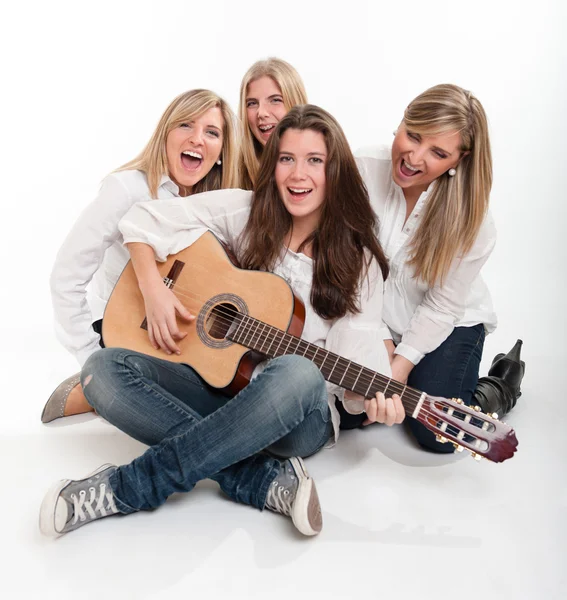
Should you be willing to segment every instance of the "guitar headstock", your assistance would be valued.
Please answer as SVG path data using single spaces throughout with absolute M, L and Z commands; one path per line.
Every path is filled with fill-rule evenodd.
M 472 407 L 466 406 L 461 399 L 448 399 L 426 395 L 416 419 L 437 435 L 437 440 L 441 442 L 453 443 L 457 451 L 469 450 L 475 459 L 479 460 L 484 457 L 494 462 L 502 462 L 512 457 L 516 451 L 518 443 L 514 430 L 509 426 L 499 421 L 496 413 L 489 415 L 482 413 L 479 407 Z

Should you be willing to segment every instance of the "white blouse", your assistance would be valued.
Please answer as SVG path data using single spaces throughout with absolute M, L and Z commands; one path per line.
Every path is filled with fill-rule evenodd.
M 114 286 L 130 257 L 128 251 L 122 244 L 122 237 L 118 229 L 118 222 L 135 203 L 150 200 L 150 193 L 145 173 L 135 170 L 125 170 L 110 174 L 103 181 L 98 196 L 84 210 L 66 238 L 57 255 L 50 281 L 56 333 L 59 340 L 77 359 L 82 367 L 88 357 L 99 348 L 99 337 L 92 328 L 92 323 L 103 316 L 104 309 Z M 158 198 L 164 199 L 176 197 L 180 194 L 177 186 L 169 177 L 163 176 L 158 189 Z M 91 284 L 87 297 L 87 285 Z
M 419 225 L 435 181 L 422 193 L 405 225 L 406 203 L 403 191 L 392 179 L 391 149 L 383 147 L 356 152 L 362 157 L 356 159 L 361 174 L 367 187 L 373 208 L 379 219 L 379 239 L 390 264 L 390 273 L 385 283 L 384 302 L 382 317 L 397 345 L 396 352 L 416 364 L 427 354 L 436 349 L 452 332 L 456 326 L 472 326 L 483 323 L 487 334 L 495 330 L 497 321 L 493 308 L 490 294 L 480 275 L 480 270 L 492 252 L 496 239 L 496 232 L 492 216 L 487 214 L 472 248 L 465 256 L 456 258 L 442 287 L 438 284 L 431 288 L 423 281 L 413 277 L 413 270 L 407 267 L 408 249 L 412 235 Z
M 150 245 L 154 250 L 158 261 L 164 261 L 168 255 L 176 253 L 196 241 L 205 231 L 210 230 L 231 247 L 238 259 L 242 251 L 240 238 L 249 217 L 252 192 L 240 190 L 221 190 L 179 199 L 136 204 L 118 224 L 125 243 L 140 242 Z M 362 279 L 359 304 L 361 312 L 333 320 L 326 320 L 317 315 L 310 303 L 313 272 L 313 260 L 305 255 L 287 250 L 273 272 L 284 277 L 305 305 L 306 315 L 302 338 L 371 369 L 390 376 L 391 371 L 385 346 L 381 320 L 383 292 L 383 280 L 380 268 L 374 259 L 371 264 L 368 276 Z M 335 394 L 343 401 L 345 391 L 327 382 L 328 397 L 335 433 L 335 441 L 338 436 L 339 415 L 334 405 Z M 360 412 L 363 402 L 347 402 L 344 406 L 354 412 Z

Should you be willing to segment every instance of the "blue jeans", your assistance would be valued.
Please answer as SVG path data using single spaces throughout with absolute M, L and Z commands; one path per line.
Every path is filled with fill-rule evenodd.
M 213 478 L 231 499 L 263 509 L 269 486 L 279 473 L 281 461 L 267 453 L 285 458 L 292 456 L 307 456 L 318 451 L 332 435 L 333 429 L 324 379 L 315 365 L 305 358 L 294 356 L 277 357 L 240 393 L 229 399 L 210 387 L 188 366 L 154 358 L 132 351 L 114 348 L 99 350 L 89 358 L 82 370 L 82 383 L 86 399 L 101 416 L 132 437 L 151 446 L 145 453 L 127 465 L 119 467 L 109 480 L 118 509 L 124 513 L 155 508 L 163 503 L 174 492 L 189 492 L 199 480 Z
M 467 405 L 471 403 L 478 380 L 485 335 L 484 324 L 480 324 L 470 327 L 456 327 L 447 339 L 435 350 L 425 356 L 411 372 L 408 379 L 408 385 L 431 395 L 447 398 L 461 398 Z M 454 446 L 450 443 L 441 443 L 436 441 L 434 433 L 429 430 L 415 419 L 408 417 L 406 420 L 408 427 L 418 442 L 423 448 L 440 453 L 449 453 L 454 452 Z
M 445 341 L 435 350 L 427 355 L 414 367 L 408 379 L 409 386 L 432 395 L 447 398 L 461 398 L 468 406 L 471 402 L 477 384 L 485 334 L 484 326 L 480 324 L 472 327 L 457 327 Z M 437 442 L 433 433 L 412 417 L 406 417 L 405 422 L 419 444 L 424 448 L 435 452 L 444 453 L 454 452 L 454 447 L 451 443 L 444 444 Z M 337 401 L 336 405 L 341 418 L 341 429 L 353 429 L 361 426 L 367 414 L 351 415 L 344 410 L 341 403 Z

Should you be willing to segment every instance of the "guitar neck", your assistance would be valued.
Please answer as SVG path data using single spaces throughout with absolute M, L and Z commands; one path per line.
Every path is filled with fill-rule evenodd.
M 368 398 L 374 397 L 377 392 L 382 392 L 386 395 L 398 394 L 408 414 L 416 416 L 422 403 L 424 394 L 397 381 L 387 377 L 295 336 L 246 315 L 239 315 L 242 317 L 234 322 L 228 332 L 227 337 L 232 341 L 256 351 L 270 358 L 287 355 L 299 355 L 312 361 L 320 370 L 325 380 Z

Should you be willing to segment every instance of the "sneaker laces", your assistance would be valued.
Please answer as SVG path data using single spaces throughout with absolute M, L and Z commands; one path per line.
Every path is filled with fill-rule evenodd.
M 266 500 L 266 507 L 267 507 L 286 516 L 290 516 L 291 514 L 292 497 L 289 490 L 279 483 L 276 478 L 272 483 L 269 488 Z
M 96 486 L 90 486 L 88 489 L 89 495 L 87 500 L 87 491 L 83 489 L 79 492 L 78 497 L 76 493 L 69 494 L 73 504 L 74 513 L 72 522 L 73 526 L 78 521 L 84 522 L 88 519 L 95 519 L 120 512 L 116 507 L 112 491 L 107 489 L 106 483 L 101 482 L 98 486 L 98 496 Z M 106 507 L 104 504 L 106 499 Z

